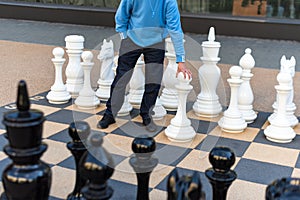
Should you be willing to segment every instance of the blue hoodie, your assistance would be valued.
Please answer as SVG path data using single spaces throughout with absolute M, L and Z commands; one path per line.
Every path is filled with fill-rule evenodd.
M 122 39 L 129 37 L 133 42 L 142 47 L 146 47 L 162 41 L 169 35 L 170 35 L 172 41 L 175 49 L 176 57 L 176 62 L 185 62 L 185 54 L 183 40 L 183 34 L 181 26 L 180 18 L 180 14 L 178 8 L 176 0 L 122 0 L 118 8 L 115 16 L 116 26 L 116 31 L 120 33 Z

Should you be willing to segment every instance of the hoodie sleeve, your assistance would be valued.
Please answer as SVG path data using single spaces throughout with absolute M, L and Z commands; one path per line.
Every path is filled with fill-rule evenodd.
M 180 14 L 178 8 L 177 1 L 175 0 L 168 0 L 166 6 L 166 23 L 169 34 L 173 43 L 176 54 L 176 62 L 185 62 L 185 55 L 184 44 L 183 39 L 184 35 L 182 31 L 180 18 Z
M 116 25 L 116 29 L 115 27 L 116 32 L 120 33 L 121 39 L 123 39 L 127 38 L 128 21 L 129 21 L 131 13 L 132 7 L 132 0 L 121 0 L 120 4 L 116 12 L 115 19 Z

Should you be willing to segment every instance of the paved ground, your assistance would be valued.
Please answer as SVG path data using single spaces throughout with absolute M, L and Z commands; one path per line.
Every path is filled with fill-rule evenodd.
M 104 38 L 118 37 L 113 28 L 64 24 L 6 19 L 0 19 L 0 45 L 1 49 L 0 54 L 1 63 L 0 67 L 1 71 L 0 76 L 0 106 L 15 101 L 17 82 L 21 79 L 25 79 L 28 83 L 30 95 L 34 95 L 49 90 L 54 81 L 54 67 L 51 61 L 53 48 L 57 46 L 65 47 L 64 37 L 68 35 L 73 34 L 79 34 L 85 36 L 85 49 L 91 49 L 98 48 Z M 289 57 L 294 55 L 299 62 L 300 43 L 295 41 L 262 40 L 261 39 L 221 36 L 217 34 L 217 26 L 216 28 L 216 40 L 221 42 L 220 56 L 221 60 L 218 65 L 222 71 L 222 78 L 220 82 L 223 87 L 219 95 L 223 104 L 228 104 L 230 93 L 226 80 L 228 77 L 228 70 L 230 66 L 238 64 L 240 57 L 243 55 L 245 48 L 250 47 L 256 62 L 255 68 L 253 70 L 254 76 L 251 81 L 253 87 L 254 97 L 254 109 L 262 111 L 272 112 L 272 104 L 276 96 L 274 86 L 277 84 L 276 77 L 279 67 L 279 61 L 282 55 Z M 201 42 L 207 40 L 207 35 L 203 35 L 186 33 L 186 49 L 188 59 L 199 62 L 202 55 Z M 95 67 L 93 68 L 91 80 L 93 87 L 97 87 L 97 81 L 99 77 L 100 62 L 94 57 Z M 193 66 L 189 66 L 193 72 L 193 84 L 196 95 L 199 91 L 199 85 L 197 71 L 201 64 L 196 64 Z M 294 104 L 298 105 L 300 101 L 300 94 L 297 93 L 300 87 L 299 71 L 294 78 L 295 92 Z M 297 108 L 296 114 L 300 114 L 300 108 Z M 300 71 L 299 65 L 297 65 L 295 70 Z M 68 61 L 65 62 L 65 68 Z
M 98 44 L 102 42 L 104 38 L 108 38 L 116 34 L 113 28 L 109 27 L 86 26 L 78 25 L 64 24 L 18 20 L 6 19 L 0 19 L 0 40 L 5 40 L 30 43 L 42 44 L 58 46 L 64 46 L 64 36 L 72 34 L 79 34 L 84 36 L 86 40 L 85 45 L 86 48 L 91 49 L 95 48 Z M 241 55 L 243 55 L 244 49 L 248 47 L 253 50 L 253 55 L 256 61 L 256 67 L 279 69 L 279 62 L 282 55 L 286 55 L 287 57 L 294 56 L 300 63 L 300 43 L 295 41 L 284 41 L 250 38 L 234 37 L 222 36 L 218 35 L 218 27 L 216 27 L 216 40 L 220 42 L 222 46 L 220 51 L 221 63 L 228 64 L 238 64 L 238 60 Z M 200 57 L 202 53 L 200 48 L 198 48 L 202 41 L 206 40 L 206 35 L 186 33 L 187 40 L 194 40 L 195 44 L 188 44 L 186 47 L 187 52 L 191 52 L 193 57 Z M 295 70 L 300 71 L 300 67 L 298 65 Z M 194 52 L 195 48 L 201 52 Z

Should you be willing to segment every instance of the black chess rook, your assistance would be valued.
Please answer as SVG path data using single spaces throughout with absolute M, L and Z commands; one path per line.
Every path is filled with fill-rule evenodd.
M 155 140 L 151 137 L 144 136 L 146 137 L 141 136 L 134 139 L 132 143 L 132 149 L 134 153 L 134 156 L 130 158 L 129 162 L 130 164 L 133 168 L 136 174 L 138 184 L 136 200 L 149 200 L 149 184 L 150 176 L 153 170 L 157 165 L 158 163 L 158 159 L 153 156 L 153 152 L 154 153 L 156 148 L 156 144 Z
M 73 140 L 67 143 L 67 147 L 71 152 L 74 157 L 75 161 L 76 173 L 76 179 L 75 186 L 73 192 L 68 195 L 67 200 L 84 200 L 83 196 L 81 192 L 82 187 L 86 184 L 86 179 L 84 179 L 81 175 L 79 168 L 79 162 L 83 155 L 87 150 L 85 142 L 88 137 L 90 133 L 90 127 L 88 123 L 83 121 L 78 121 L 70 123 L 68 131 L 69 135 L 72 139 Z
M 40 160 L 40 158 L 47 148 L 46 144 L 42 143 L 42 136 L 43 124 L 45 120 L 43 112 L 36 110 L 30 109 L 30 103 L 28 95 L 27 88 L 25 81 L 20 81 L 18 85 L 17 106 L 17 110 L 12 111 L 5 113 L 3 121 L 7 131 L 7 138 L 9 143 L 4 147 L 4 151 L 13 162 L 6 167 L 2 175 L 2 179 L 4 188 L 4 192 L 1 197 L 1 199 L 17 200 L 23 200 L 27 199 L 36 200 L 47 200 L 49 197 L 51 182 L 51 170 L 49 166 Z

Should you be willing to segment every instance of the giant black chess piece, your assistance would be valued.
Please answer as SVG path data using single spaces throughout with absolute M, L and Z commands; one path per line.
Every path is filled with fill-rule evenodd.
M 82 187 L 85 185 L 86 181 L 81 175 L 79 168 L 79 162 L 81 158 L 83 155 L 87 150 L 85 143 L 87 138 L 90 133 L 90 127 L 88 123 L 83 121 L 78 121 L 70 123 L 68 131 L 69 135 L 72 139 L 73 140 L 67 143 L 67 147 L 71 152 L 74 157 L 75 161 L 76 171 L 76 180 L 74 189 L 72 193 L 68 195 L 67 200 L 84 200 L 83 196 L 81 192 Z
M 30 102 L 25 81 L 20 81 L 18 86 L 17 107 L 18 110 L 9 112 L 4 115 L 3 123 L 6 127 L 7 133 L 7 137 L 9 144 L 4 147 L 4 151 L 12 160 L 14 162 L 7 166 L 2 175 L 2 179 L 5 192 L 2 194 L 1 199 L 20 200 L 30 199 L 31 200 L 48 200 L 51 183 L 51 170 L 49 166 L 40 160 L 40 158 L 47 148 L 47 145 L 41 142 L 42 138 L 43 123 L 45 120 L 43 113 L 40 111 L 30 109 Z
M 192 176 L 190 175 L 184 175 L 180 178 L 176 169 L 176 167 L 170 174 L 168 177 L 167 188 L 168 196 L 168 200 L 204 200 L 205 198 L 205 194 L 202 190 L 202 186 L 198 172 L 194 172 Z
M 225 200 L 226 198 L 228 189 L 232 183 L 237 177 L 237 175 L 234 171 L 230 169 L 233 165 L 235 162 L 235 156 L 234 152 L 230 149 L 226 147 L 214 147 L 211 151 L 209 155 L 209 160 L 213 167 L 206 170 L 205 173 L 206 176 L 209 180 L 212 186 L 213 190 L 213 200 Z
M 107 185 L 107 181 L 112 175 L 114 171 L 114 163 L 110 154 L 102 147 L 103 139 L 101 135 L 97 133 L 90 135 L 88 141 L 90 144 L 89 149 L 83 156 L 80 161 L 80 171 L 82 174 L 82 176 L 88 180 L 87 184 L 82 188 L 81 192 L 86 200 L 106 200 L 112 197 L 113 191 L 111 187 Z
M 268 186 L 266 190 L 266 200 L 296 200 L 300 199 L 300 178 L 284 178 L 276 180 L 274 182 L 269 185 Z
M 154 139 L 152 137 L 148 137 L 144 136 L 146 137 L 138 137 L 134 139 L 132 145 L 132 149 L 135 154 L 134 156 L 130 158 L 129 162 L 130 164 L 133 168 L 136 173 L 138 185 L 137 194 L 136 200 L 149 200 L 149 191 L 148 193 L 149 185 L 150 175 L 154 168 L 156 167 L 158 163 L 158 159 L 152 156 L 156 148 L 156 144 Z

